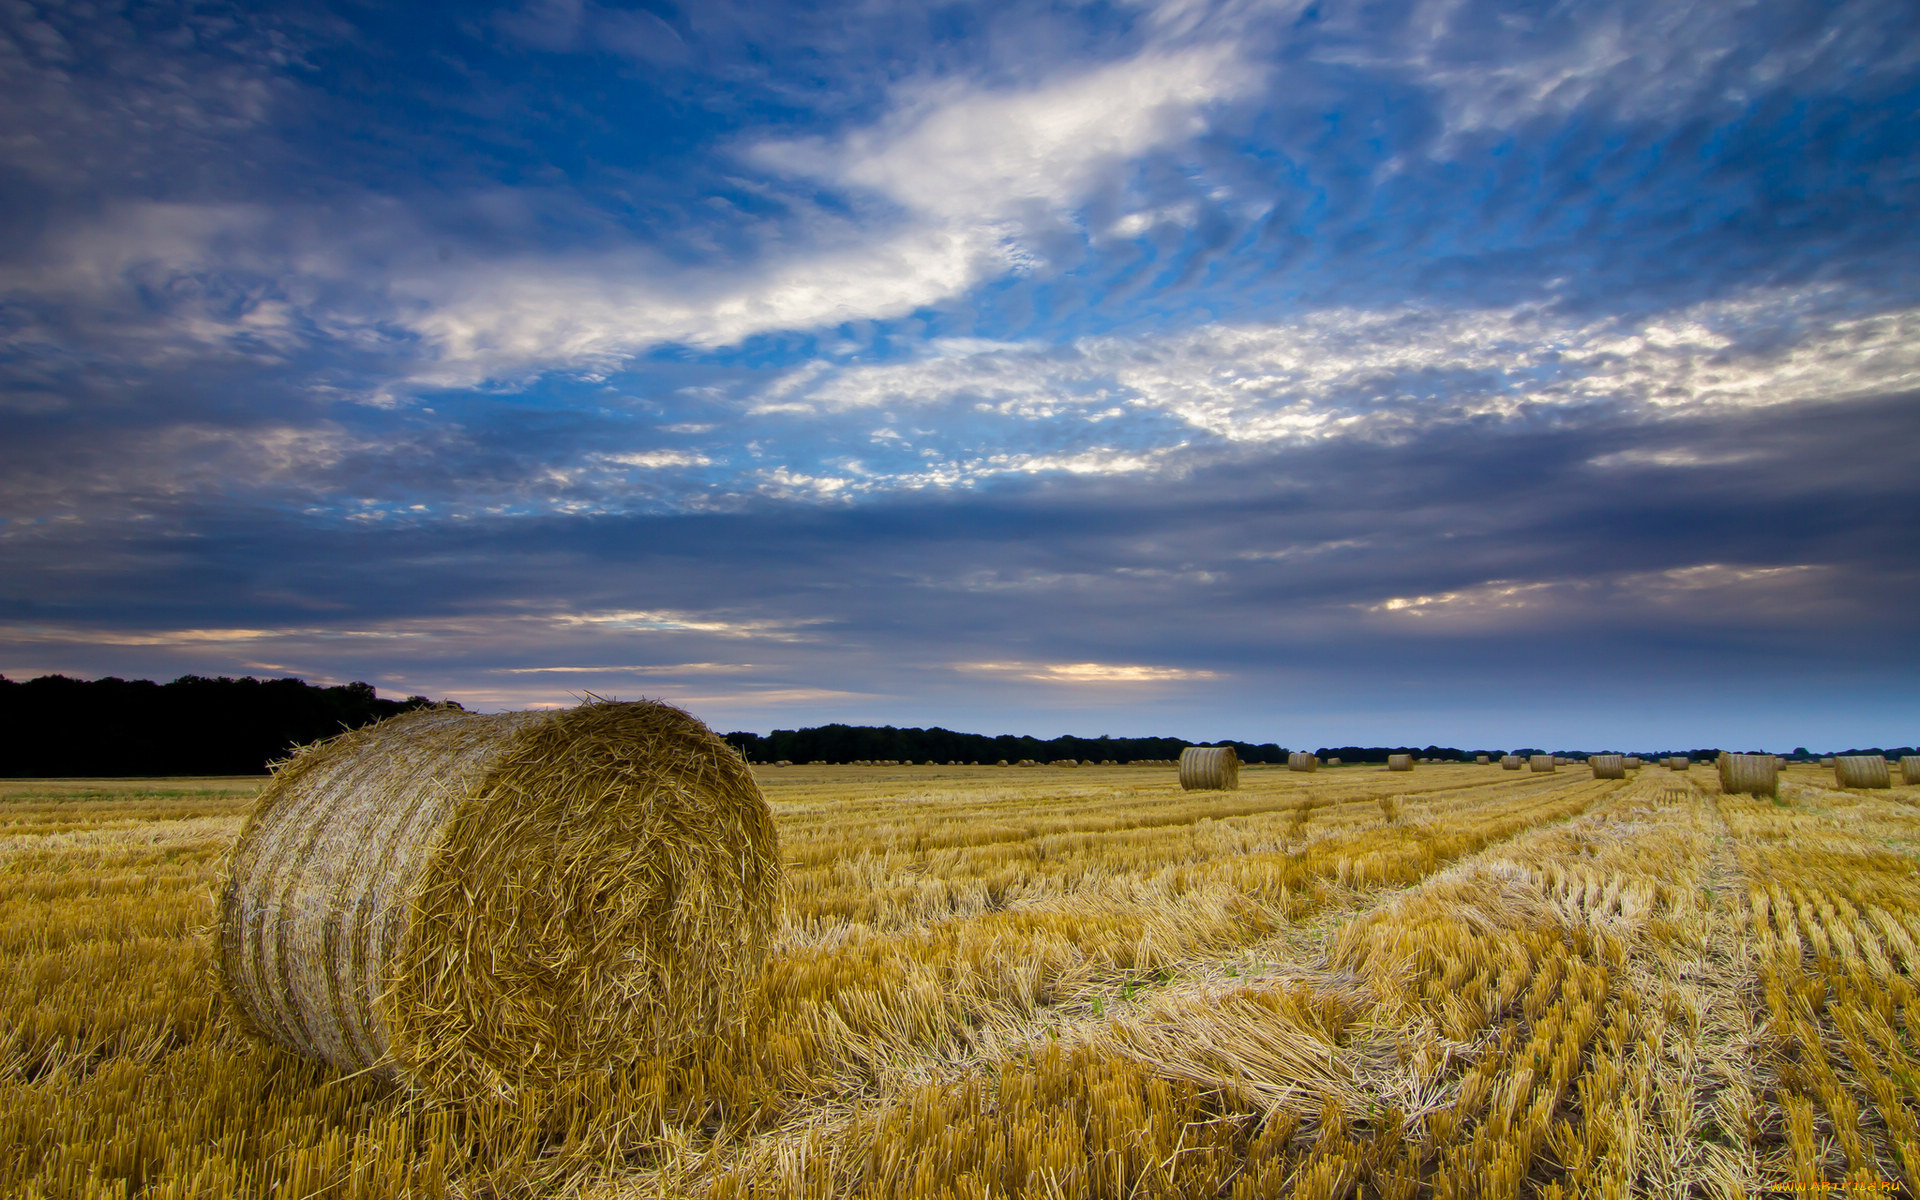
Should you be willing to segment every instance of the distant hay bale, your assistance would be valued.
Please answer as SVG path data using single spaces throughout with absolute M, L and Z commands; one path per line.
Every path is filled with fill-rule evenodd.
M 1530 770 L 1539 773 L 1553 773 L 1558 765 L 1554 755 L 1531 755 L 1529 760 Z
M 1588 761 L 1595 779 L 1624 779 L 1626 775 L 1625 757 L 1618 754 L 1590 754 Z
M 1009 760 L 1002 759 L 997 761 L 996 766 L 1001 767 L 1009 767 Z
M 1819 766 L 1830 768 L 1835 765 L 1835 759 L 1831 756 L 1824 756 L 1819 759 Z
M 1665 761 L 1670 770 L 1683 771 L 1690 769 L 1691 764 L 1690 759 L 1684 756 L 1671 756 Z
M 1477 754 L 1475 757 L 1475 763 L 1479 765 L 1489 765 L 1491 761 L 1490 755 L 1484 754 Z
M 1178 776 L 1181 787 L 1187 790 L 1233 790 L 1238 788 L 1239 761 L 1233 746 L 1220 747 L 1188 747 L 1183 750 L 1178 761 Z
M 1779 761 L 1775 756 L 1722 753 L 1717 760 L 1717 769 L 1722 793 L 1773 797 L 1778 795 L 1779 779 Z
M 1336 767 L 1342 765 L 1342 759 L 1337 756 L 1326 758 L 1324 765 L 1331 767 Z
M 1501 757 L 1500 766 L 1505 770 L 1519 770 L 1523 765 L 1523 759 L 1517 755 L 1508 754 Z
M 791 760 L 778 760 L 773 764 L 777 767 L 788 767 L 793 765 Z
M 1066 759 L 1054 760 L 1050 765 L 1057 767 L 1068 768 L 1077 768 L 1082 764 L 1077 760 L 1069 758 Z
M 1387 761 L 1387 770 L 1396 772 L 1411 771 L 1414 765 L 1412 756 L 1408 754 L 1390 754 Z
M 1887 788 L 1891 786 L 1889 764 L 1883 755 L 1837 756 L 1835 769 L 1838 786 L 1845 788 L 1866 788 L 1870 789 Z
M 734 1020 L 742 991 L 758 976 L 774 923 L 781 867 L 772 815 L 742 757 L 698 720 L 669 704 L 591 702 L 568 710 L 484 715 L 435 708 L 405 714 L 304 749 L 275 772 L 238 836 L 220 892 L 215 959 L 220 985 L 250 1032 L 346 1071 L 392 1079 L 443 1101 L 496 1097 L 538 1103 L 571 1078 L 689 1049 Z
M 1288 770 L 1298 772 L 1311 772 L 1316 771 L 1319 765 L 1319 760 L 1315 755 L 1306 752 L 1296 751 L 1290 753 L 1288 759 Z
M 1573 764 L 1573 758 L 1566 756 L 1555 756 L 1555 766 L 1568 766 Z
M 1636 770 L 1641 768 L 1642 762 L 1640 758 L 1636 756 L 1625 756 L 1623 761 L 1625 767 L 1629 770 Z

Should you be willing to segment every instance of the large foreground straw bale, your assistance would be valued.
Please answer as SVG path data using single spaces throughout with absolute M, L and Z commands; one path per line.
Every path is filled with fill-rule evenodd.
M 1501 767 L 1506 770 L 1519 770 L 1525 762 L 1520 756 L 1509 754 L 1501 756 L 1500 763 Z
M 1901 757 L 1900 766 L 1904 783 L 1909 786 L 1920 785 L 1920 756 L 1910 755 Z
M 1234 747 L 1188 747 L 1183 750 L 1178 763 L 1178 777 L 1183 790 L 1232 790 L 1238 787 L 1239 762 Z
M 1530 756 L 1529 763 L 1531 772 L 1551 773 L 1556 770 L 1557 763 L 1556 756 L 1537 754 Z
M 1288 767 L 1290 771 L 1301 772 L 1312 772 L 1318 769 L 1319 761 L 1315 755 L 1305 752 L 1296 751 L 1289 754 Z
M 1617 754 L 1597 754 L 1589 756 L 1588 761 L 1595 779 L 1624 779 L 1626 775 L 1626 764 L 1624 756 Z
M 1722 753 L 1717 762 L 1721 791 L 1727 794 L 1743 793 L 1770 797 L 1778 795 L 1778 759 L 1770 755 L 1758 755 Z
M 220 899 L 217 963 L 221 984 L 247 1026 L 274 1042 L 342 1068 L 398 1080 L 442 1100 L 549 1095 L 572 1077 L 691 1047 L 726 1023 L 761 965 L 774 920 L 780 869 L 772 816 L 741 756 L 697 720 L 669 704 L 592 702 L 569 710 L 479 715 L 437 708 L 404 715 L 303 750 L 273 776 L 237 840 Z
M 1887 788 L 1891 786 L 1890 770 L 1886 759 L 1881 755 L 1837 756 L 1835 768 L 1837 785 L 1844 788 Z

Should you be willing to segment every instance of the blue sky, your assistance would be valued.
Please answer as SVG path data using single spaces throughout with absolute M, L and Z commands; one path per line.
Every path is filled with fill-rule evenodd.
M 1912 3 L 1210 3 L 614 6 L 579 1 L 506 5 L 14 5 L 0 21 L 0 674 L 295 674 L 501 709 L 600 695 L 669 697 L 728 730 L 851 722 L 1333 744 L 1842 746 L 1920 740 L 1920 472 L 1920 8 Z

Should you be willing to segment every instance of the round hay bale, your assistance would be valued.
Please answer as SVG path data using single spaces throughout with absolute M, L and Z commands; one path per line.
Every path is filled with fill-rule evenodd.
M 1835 759 L 1831 756 L 1824 756 L 1819 759 L 1819 766 L 1831 768 L 1835 765 Z
M 1505 770 L 1519 770 L 1524 764 L 1523 759 L 1517 755 L 1508 754 L 1501 757 L 1500 766 Z
M 1618 754 L 1590 754 L 1588 761 L 1595 779 L 1624 779 L 1626 775 L 1625 757 Z
M 1178 776 L 1181 787 L 1187 790 L 1233 790 L 1238 788 L 1239 761 L 1233 746 L 1221 747 L 1188 747 L 1183 750 L 1178 763 Z
M 1396 772 L 1411 771 L 1414 765 L 1413 758 L 1410 754 L 1390 754 L 1387 761 L 1387 770 Z
M 1881 755 L 1837 756 L 1835 769 L 1838 786 L 1845 788 L 1890 788 L 1891 782 L 1888 761 Z
M 1529 761 L 1530 771 L 1538 773 L 1551 773 L 1555 772 L 1557 764 L 1555 756 L 1549 755 L 1531 755 Z
M 1904 783 L 1909 786 L 1920 785 L 1920 755 L 1908 755 L 1901 758 L 1900 767 Z
M 1319 759 L 1311 753 L 1295 751 L 1289 753 L 1288 762 L 1288 770 L 1296 772 L 1311 772 L 1316 771 L 1319 765 Z
M 1772 755 L 1757 755 L 1722 753 L 1716 761 L 1721 790 L 1725 794 L 1747 794 L 1772 797 L 1778 795 L 1779 760 Z
M 1325 760 L 1325 765 L 1331 767 L 1336 767 L 1342 765 L 1342 759 L 1336 755 Z
M 1689 770 L 1691 765 L 1690 759 L 1684 756 L 1671 756 L 1665 761 L 1670 770 L 1681 771 Z
M 780 877 L 777 837 L 770 811 L 742 757 L 701 722 L 668 704 L 593 702 L 563 711 L 478 714 L 436 708 L 405 714 L 307 748 L 277 769 L 232 849 L 220 895 L 216 967 L 221 987 L 251 1032 L 340 1069 L 386 1077 L 448 1102 L 493 1097 L 536 1103 L 574 1077 L 693 1047 L 734 1019 L 742 991 L 758 976 L 773 929 Z
M 1488 765 L 1492 762 L 1489 754 L 1477 754 L 1475 757 L 1475 763 L 1478 765 Z
M 1629 770 L 1636 770 L 1641 768 L 1642 762 L 1640 758 L 1636 756 L 1625 756 L 1623 760 L 1624 766 Z

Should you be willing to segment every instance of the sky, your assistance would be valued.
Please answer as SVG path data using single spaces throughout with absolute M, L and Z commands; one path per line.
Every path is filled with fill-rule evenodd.
M 17 3 L 0 8 L 0 675 L 295 675 L 501 710 L 603 697 L 671 699 L 723 731 L 847 723 L 1332 745 L 1846 747 L 1920 742 L 1920 5 L 1879 0 L 1495 4 L 1461 0 L 1022 3 L 359 4 Z

